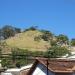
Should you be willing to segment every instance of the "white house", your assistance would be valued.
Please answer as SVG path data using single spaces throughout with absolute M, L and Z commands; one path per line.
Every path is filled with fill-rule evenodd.
M 53 59 L 41 58 L 37 58 L 33 64 L 32 66 L 32 64 L 30 65 L 15 69 L 10 69 L 6 70 L 5 74 L 0 74 L 3 75 L 75 75 L 75 60 L 69 59 L 64 58 L 66 59 Z
M 75 52 L 71 52 L 71 55 L 65 58 L 70 59 L 71 59 L 75 60 Z
M 16 68 L 8 69 L 3 73 L 0 74 L 2 75 L 27 75 L 27 73 L 31 67 L 32 65 L 31 63 L 30 65 L 24 66 L 20 68 Z
M 3 60 L 0 60 L 0 68 L 2 68 L 1 61 Z
M 14 75 L 11 73 L 6 73 L 2 72 L 1 75 Z
M 36 59 L 35 63 L 33 65 L 28 72 L 27 75 L 47 75 L 48 72 L 48 75 L 75 75 L 75 60 L 63 59 L 49 59 L 51 60 L 43 59 Z M 48 64 L 47 63 L 48 60 Z M 46 66 L 48 65 L 48 67 Z

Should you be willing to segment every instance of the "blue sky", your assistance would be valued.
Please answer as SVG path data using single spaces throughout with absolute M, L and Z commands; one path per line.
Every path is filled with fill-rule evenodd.
M 51 31 L 55 34 L 57 35 L 60 34 L 64 34 L 68 36 L 70 38 L 75 38 L 75 0 L 0 0 L 0 27 L 1 27 L 5 25 L 10 25 L 21 28 L 24 29 L 22 28 L 27 28 L 31 26 L 37 26 L 42 29 L 46 29 Z

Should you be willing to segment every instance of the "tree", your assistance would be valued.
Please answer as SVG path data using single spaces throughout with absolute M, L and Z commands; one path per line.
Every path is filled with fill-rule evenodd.
M 35 36 L 34 39 L 34 41 L 38 41 L 38 43 L 41 39 L 41 35 L 37 36 Z
M 56 46 L 57 45 L 57 41 L 55 40 L 51 40 L 50 42 L 51 46 Z
M 21 29 L 19 28 L 15 28 L 15 35 L 17 33 L 21 33 Z
M 28 50 L 18 49 L 20 48 L 14 48 L 12 51 L 12 59 L 14 63 L 16 59 L 25 59 L 26 58 L 28 54 Z
M 0 41 L 1 39 L 1 34 L 2 36 L 1 30 L 0 28 Z
M 63 44 L 68 44 L 69 42 L 69 40 L 67 36 L 62 34 L 61 34 L 57 36 L 57 42 L 62 45 Z
M 0 28 L 0 41 L 3 40 L 2 31 Z
M 2 48 L 0 46 L 0 59 L 2 56 Z
M 6 39 L 15 35 L 16 34 L 21 32 L 21 29 L 19 28 L 13 27 L 9 25 L 5 25 L 1 30 L 2 35 L 4 38 L 5 39 Z
M 14 27 L 7 25 L 3 27 L 2 30 L 2 35 L 4 38 L 5 39 L 9 38 L 10 37 L 15 35 Z
M 5 67 L 8 68 L 10 64 L 10 61 L 5 58 L 3 59 L 2 59 L 1 63 L 3 68 L 4 67 L 5 69 Z
M 27 31 L 32 30 L 33 31 L 37 30 L 37 27 L 39 26 L 33 26 L 29 27 L 29 28 L 24 30 L 24 32 Z
M 21 67 L 20 63 L 22 62 L 17 62 L 16 65 L 17 68 L 20 68 Z
M 44 30 L 42 35 L 41 36 L 42 39 L 44 39 L 44 41 L 48 41 L 52 39 L 53 38 L 53 34 L 49 31 L 46 31 Z
M 75 46 L 75 39 L 71 39 L 71 46 Z
M 70 52 L 67 48 L 58 46 L 54 46 L 50 48 L 49 48 L 45 54 L 45 56 L 51 58 L 55 58 L 63 56 L 67 54 L 70 54 Z

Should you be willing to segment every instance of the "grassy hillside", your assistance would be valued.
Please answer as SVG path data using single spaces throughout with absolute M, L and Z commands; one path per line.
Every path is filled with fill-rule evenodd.
M 35 41 L 34 38 L 42 34 L 43 33 L 37 30 L 31 31 L 33 30 L 31 30 L 17 34 L 13 37 L 10 38 L 6 40 L 7 45 L 11 47 L 17 47 L 22 49 L 26 49 L 34 51 L 37 50 L 39 51 L 44 50 L 42 51 L 46 50 L 48 50 L 46 49 L 50 46 L 50 42 L 49 44 L 46 40 L 45 42 L 42 38 L 40 41 Z

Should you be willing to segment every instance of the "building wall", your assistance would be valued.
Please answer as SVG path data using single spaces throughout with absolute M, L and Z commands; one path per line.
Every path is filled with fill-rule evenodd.
M 54 75 L 73 75 L 73 73 L 57 73 Z
M 39 63 L 32 74 L 33 75 L 47 75 L 47 69 L 44 65 L 40 64 Z M 56 75 L 54 73 L 48 70 L 49 75 Z
M 72 74 L 75 75 L 75 72 Z
M 20 75 L 20 72 L 18 71 L 12 71 L 7 73 L 11 73 L 13 75 Z
M 3 71 L 0 75 L 14 75 L 11 73 L 3 73 Z

